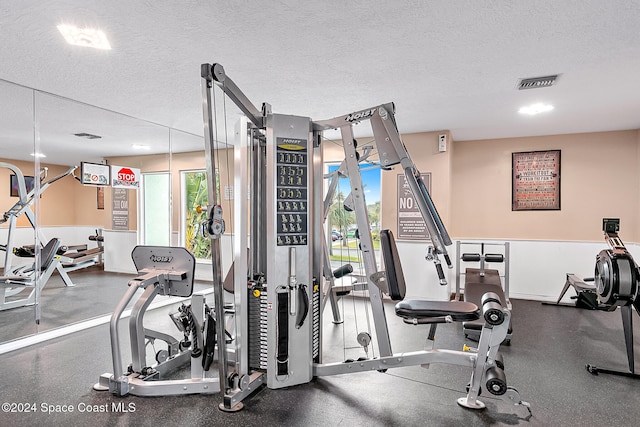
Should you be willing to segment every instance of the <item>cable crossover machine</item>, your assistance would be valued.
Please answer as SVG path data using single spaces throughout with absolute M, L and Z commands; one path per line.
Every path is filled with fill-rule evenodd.
M 226 99 L 230 100 L 243 112 L 234 130 L 234 188 L 237 195 L 249 188 L 249 197 L 234 197 L 233 202 L 233 295 L 235 335 L 233 340 L 215 339 L 218 378 L 213 381 L 198 380 L 190 393 L 205 393 L 219 390 L 224 396 L 219 408 L 227 412 L 241 409 L 245 399 L 262 386 L 275 389 L 307 383 L 316 377 L 371 371 L 385 372 L 392 368 L 443 363 L 469 368 L 470 373 L 466 395 L 457 400 L 458 405 L 480 410 L 486 405 L 478 399 L 481 389 L 512 404 L 527 406 L 516 389 L 507 385 L 499 347 L 507 335 L 511 315 L 495 293 L 486 293 L 479 304 L 461 301 L 430 301 L 405 298 L 406 286 L 393 234 L 387 229 L 380 233 L 383 269 L 378 269 L 359 164 L 368 153 L 354 141 L 353 125 L 370 122 L 380 166 L 386 170 L 398 165 L 405 174 L 431 236 L 432 258 L 441 283 L 447 284 L 440 257 L 452 268 L 447 248 L 452 242 L 417 169 L 400 138 L 395 121 L 395 107 L 391 102 L 317 122 L 307 117 L 273 113 L 270 104 L 255 107 L 219 64 L 203 64 L 201 68 L 206 167 L 208 179 L 208 200 L 206 228 L 211 239 L 214 298 L 215 328 L 203 328 L 199 347 L 212 341 L 208 336 L 225 337 L 224 283 L 221 265 L 221 237 L 225 231 L 220 193 L 215 180 L 220 148 L 226 148 L 227 129 L 220 130 L 221 115 L 226 120 Z M 376 356 L 329 363 L 322 359 L 322 313 L 326 300 L 335 304 L 331 287 L 334 277 L 348 273 L 346 268 L 334 275 L 328 261 L 327 241 L 323 225 L 329 205 L 323 199 L 323 131 L 340 130 L 344 154 L 339 174 L 349 178 L 351 192 L 347 199 L 355 213 L 365 273 L 367 301 L 371 309 Z M 430 325 L 433 330 L 437 324 L 484 319 L 477 348 L 464 351 L 437 349 L 393 353 L 383 300 L 385 295 L 397 302 L 394 313 L 410 325 Z M 101 377 L 101 383 L 117 394 L 126 395 L 131 381 L 141 377 L 139 365 L 123 373 L 121 364 L 114 364 L 114 375 Z M 171 262 L 161 268 L 172 270 Z M 165 282 L 156 278 L 156 287 Z

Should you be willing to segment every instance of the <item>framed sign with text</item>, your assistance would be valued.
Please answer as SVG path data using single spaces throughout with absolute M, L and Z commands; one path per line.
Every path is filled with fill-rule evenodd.
M 129 197 L 128 190 L 123 188 L 112 188 L 112 230 L 129 230 Z
M 429 240 L 430 238 L 425 222 L 420 212 L 414 196 L 410 189 L 404 174 L 398 174 L 397 182 L 398 188 L 397 192 L 398 196 L 398 209 L 397 224 L 398 232 L 397 239 L 422 240 Z M 425 185 L 426 189 L 430 192 L 431 188 L 431 173 L 422 173 L 421 178 Z
M 561 150 L 549 150 L 547 151 L 539 151 L 512 153 L 512 211 L 535 210 L 561 210 L 560 183 Z

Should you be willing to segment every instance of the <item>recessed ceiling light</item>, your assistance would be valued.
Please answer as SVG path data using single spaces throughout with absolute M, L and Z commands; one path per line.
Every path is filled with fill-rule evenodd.
M 97 49 L 110 50 L 111 48 L 106 36 L 101 30 L 90 28 L 79 28 L 72 25 L 66 25 L 62 24 L 57 26 L 58 29 L 68 43 L 73 45 L 96 48 Z
M 521 114 L 534 115 L 550 111 L 555 108 L 549 104 L 537 103 L 531 105 L 520 108 L 518 112 Z
M 34 152 L 34 153 L 29 154 L 34 157 L 42 158 L 46 157 L 46 155 L 42 153 L 38 152 Z
M 149 150 L 150 148 L 150 146 L 145 144 L 133 144 L 132 147 L 133 149 L 140 150 Z

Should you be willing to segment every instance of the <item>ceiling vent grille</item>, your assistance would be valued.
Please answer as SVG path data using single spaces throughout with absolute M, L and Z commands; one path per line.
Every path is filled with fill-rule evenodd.
M 74 135 L 81 138 L 92 139 L 98 139 L 102 138 L 101 136 L 88 133 L 75 133 Z
M 553 86 L 556 82 L 558 78 L 558 75 L 549 75 L 551 76 L 538 77 L 521 79 L 518 85 L 518 90 L 533 89 L 548 87 Z

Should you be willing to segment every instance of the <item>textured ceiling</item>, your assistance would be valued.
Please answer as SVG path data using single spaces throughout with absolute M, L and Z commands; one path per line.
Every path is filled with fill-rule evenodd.
M 202 134 L 202 121 L 199 64 L 217 62 L 257 106 L 268 101 L 275 112 L 308 116 L 320 120 L 391 101 L 396 103 L 398 127 L 404 133 L 450 129 L 455 140 L 480 139 L 640 128 L 640 2 L 608 0 L 448 0 L 434 1 L 326 0 L 307 3 L 295 0 L 263 1 L 76 0 L 56 1 L 23 0 L 19 2 L 0 1 L 0 78 L 195 134 Z M 107 34 L 113 50 L 101 51 L 67 45 L 55 27 L 62 23 L 98 27 Z M 557 86 L 538 90 L 516 91 L 519 78 L 561 73 Z M 534 117 L 517 115 L 519 107 L 535 102 L 555 104 L 555 111 Z M 39 116 L 56 115 L 55 123 L 74 122 L 62 106 Z M 77 139 L 54 138 L 62 153 L 79 146 Z M 0 134 L 15 121 L 3 107 Z M 0 139 L 3 151 L 9 148 L 8 139 Z M 5 107 L 13 101 L 0 100 Z

